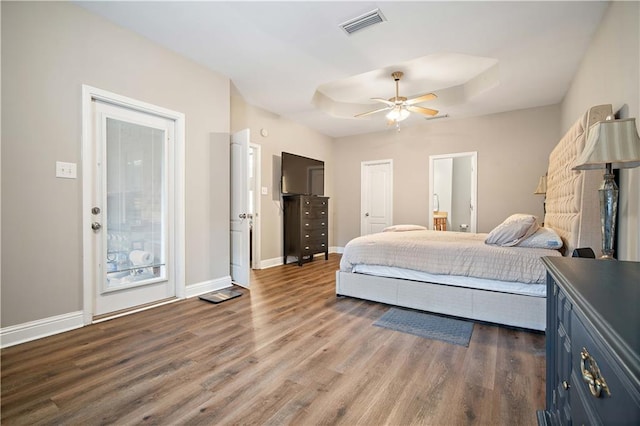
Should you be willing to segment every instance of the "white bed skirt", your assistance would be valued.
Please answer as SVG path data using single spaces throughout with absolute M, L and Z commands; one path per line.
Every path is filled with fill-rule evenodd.
M 531 296 L 455 286 L 422 282 L 354 273 L 336 271 L 336 295 L 341 296 L 349 296 L 404 307 L 516 327 L 544 331 L 546 324 L 546 297 Z

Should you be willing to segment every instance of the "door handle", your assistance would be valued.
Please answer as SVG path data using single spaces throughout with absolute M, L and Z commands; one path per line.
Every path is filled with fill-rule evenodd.
M 101 225 L 99 222 L 94 222 L 91 224 L 91 228 L 95 231 L 96 231 L 100 230 L 102 226 Z
M 365 217 L 369 217 L 369 213 L 365 213 Z

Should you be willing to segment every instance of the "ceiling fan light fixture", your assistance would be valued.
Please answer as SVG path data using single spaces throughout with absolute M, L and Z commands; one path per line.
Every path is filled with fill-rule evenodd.
M 392 109 L 386 114 L 386 118 L 391 121 L 398 122 L 402 121 L 409 117 L 410 113 L 408 110 L 399 105 Z

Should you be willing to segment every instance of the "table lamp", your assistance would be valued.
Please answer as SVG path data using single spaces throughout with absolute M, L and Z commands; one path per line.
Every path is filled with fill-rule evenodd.
M 602 240 L 602 259 L 614 259 L 614 243 L 618 197 L 618 188 L 614 180 L 613 169 L 632 168 L 640 166 L 640 142 L 634 118 L 615 120 L 610 116 L 605 121 L 597 122 L 589 129 L 587 141 L 583 152 L 576 160 L 574 170 L 580 170 L 605 169 L 604 179 L 599 190 Z

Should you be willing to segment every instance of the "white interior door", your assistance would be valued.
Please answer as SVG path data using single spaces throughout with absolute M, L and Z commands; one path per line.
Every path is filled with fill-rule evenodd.
M 93 178 L 91 217 L 91 227 L 92 231 L 94 315 L 104 315 L 176 297 L 175 260 L 175 223 L 174 162 L 175 122 L 170 119 L 94 100 L 92 104 L 93 108 L 94 149 L 92 166 L 89 170 Z
M 373 233 L 381 232 L 384 228 L 393 224 L 393 163 L 391 159 L 385 160 L 366 162 L 361 162 L 361 235 L 365 235 Z
M 249 156 L 250 134 L 249 129 L 245 129 L 231 135 L 230 158 L 230 172 L 231 176 L 230 183 L 230 238 L 231 248 L 230 261 L 231 277 L 233 282 L 244 287 L 250 287 L 250 252 L 249 248 L 250 234 L 249 230 L 250 218 L 248 202 L 249 194 Z

